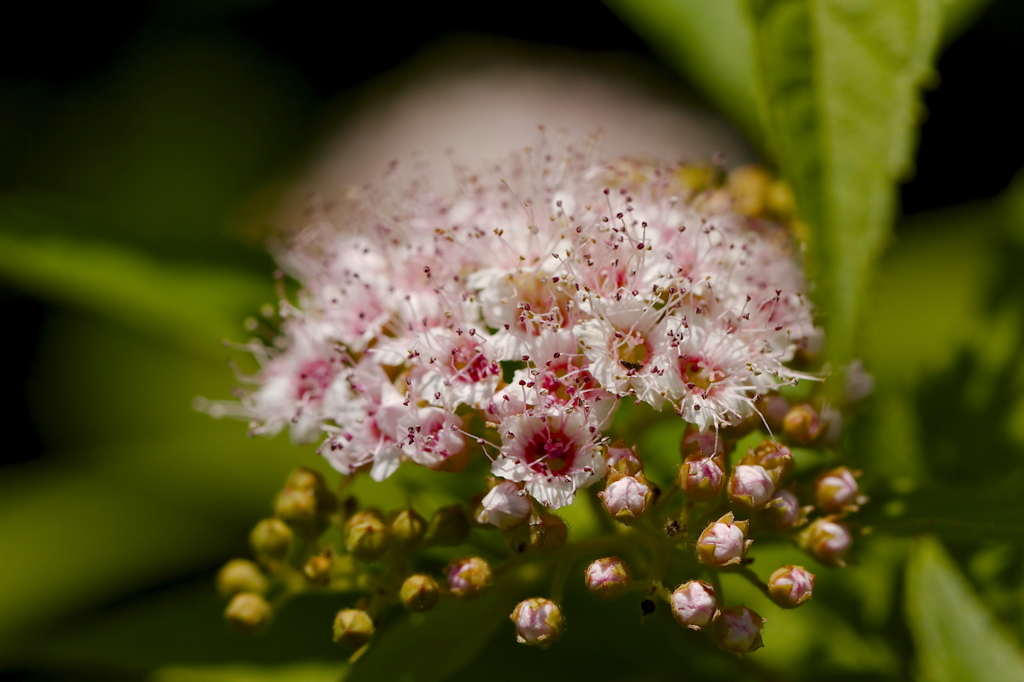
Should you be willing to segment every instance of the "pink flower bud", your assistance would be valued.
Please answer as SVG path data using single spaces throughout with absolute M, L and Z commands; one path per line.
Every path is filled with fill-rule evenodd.
M 823 518 L 817 519 L 799 534 L 798 541 L 801 547 L 809 551 L 821 562 L 828 565 L 845 566 L 845 558 L 852 545 L 852 535 L 844 524 L 836 522 L 834 515 Z
M 478 598 L 490 584 L 492 576 L 490 566 L 482 559 L 475 557 L 471 557 L 453 561 L 445 570 L 449 589 L 453 596 L 466 600 Z
M 815 492 L 817 504 L 824 512 L 855 511 L 863 500 L 858 494 L 860 490 L 855 477 L 859 474 L 844 466 L 826 472 L 817 478 Z
M 762 507 L 771 499 L 775 487 L 772 479 L 764 467 L 757 465 L 737 465 L 733 469 L 728 486 L 728 493 L 733 502 L 749 509 L 758 509 Z
M 798 499 L 791 491 L 783 489 L 775 492 L 763 511 L 762 515 L 768 523 L 778 529 L 790 529 L 802 524 L 806 521 L 806 513 L 811 507 L 802 507 Z
M 585 583 L 590 592 L 605 600 L 609 601 L 620 597 L 629 589 L 630 575 L 627 565 L 617 557 L 606 557 L 592 562 L 585 571 Z
M 692 580 L 679 586 L 671 595 L 671 602 L 675 618 L 681 625 L 697 630 L 709 624 L 718 614 L 718 605 L 714 586 L 699 580 Z
M 603 492 L 598 493 L 608 513 L 617 518 L 634 518 L 643 514 L 650 502 L 652 495 L 652 491 L 642 473 L 635 476 L 624 476 L 608 484 Z
M 749 521 L 735 521 L 733 513 L 729 512 L 718 520 L 709 524 L 699 537 L 697 543 L 698 557 L 703 564 L 719 567 L 740 563 L 744 557 L 752 541 L 746 539 Z
M 503 530 L 515 527 L 525 521 L 529 515 L 531 510 L 530 498 L 524 495 L 517 484 L 510 481 L 505 481 L 494 486 L 481 501 L 479 510 L 476 516 L 477 523 L 489 523 Z
M 775 603 L 785 608 L 794 608 L 811 598 L 816 577 L 802 566 L 787 565 L 775 570 L 771 575 L 768 582 L 770 595 Z
M 772 478 L 777 486 L 792 467 L 793 461 L 792 453 L 788 447 L 779 444 L 773 440 L 769 439 L 762 442 L 750 451 L 750 455 L 744 459 L 743 464 L 756 464 L 762 466 Z
M 560 637 L 563 626 L 563 618 L 559 606 L 550 600 L 542 598 L 532 598 L 520 602 L 512 613 L 510 617 L 515 624 L 518 642 L 532 646 L 546 648 L 556 641 Z
M 633 476 L 642 471 L 643 467 L 640 457 L 635 448 L 615 447 L 609 447 L 605 453 L 605 457 L 608 469 L 615 470 L 624 475 Z
M 765 620 L 752 610 L 744 606 L 729 608 L 721 611 L 720 616 L 715 622 L 715 632 L 717 641 L 720 647 L 726 651 L 736 654 L 749 653 L 763 646 L 761 631 Z
M 705 456 L 698 453 L 687 458 L 680 469 L 677 483 L 686 495 L 695 500 L 707 500 L 716 497 L 721 490 L 725 475 L 724 469 L 720 458 Z

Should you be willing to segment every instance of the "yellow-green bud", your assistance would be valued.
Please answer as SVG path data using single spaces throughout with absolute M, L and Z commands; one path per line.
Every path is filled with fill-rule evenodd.
M 303 489 L 286 487 L 278 495 L 275 501 L 275 516 L 283 521 L 293 528 L 303 532 L 310 532 L 317 526 L 317 500 L 315 492 L 309 489 Z
M 424 518 L 414 510 L 410 508 L 398 512 L 392 520 L 390 526 L 391 536 L 396 545 L 407 547 L 415 546 L 422 540 L 426 532 L 427 524 Z
M 376 560 L 387 551 L 389 543 L 389 532 L 387 527 L 376 512 L 367 510 L 355 513 L 350 517 L 345 526 L 345 546 L 347 551 L 358 558 L 368 561 Z
M 804 445 L 812 444 L 824 432 L 824 423 L 817 411 L 808 404 L 800 404 L 792 407 L 783 419 L 783 433 L 795 442 Z
M 437 602 L 440 595 L 440 588 L 438 584 L 431 576 L 424 574 L 417 574 L 409 577 L 404 581 L 400 589 L 400 599 L 407 610 L 414 612 L 424 612 L 430 610 Z
M 567 526 L 561 518 L 553 514 L 545 513 L 531 519 L 528 527 L 530 547 L 541 552 L 549 552 L 557 549 L 563 545 L 567 538 Z
M 490 584 L 492 577 L 491 569 L 487 562 L 477 557 L 471 557 L 454 561 L 445 569 L 449 589 L 453 596 L 466 600 L 478 598 Z
M 365 611 L 358 609 L 345 609 L 338 612 L 333 625 L 333 640 L 336 644 L 351 650 L 356 650 L 369 642 L 375 630 L 373 622 L 369 615 Z
M 437 510 L 430 520 L 427 535 L 428 542 L 435 545 L 446 546 L 456 546 L 462 544 L 470 532 L 470 522 L 465 510 L 459 505 L 451 505 Z
M 308 581 L 316 585 L 327 585 L 330 581 L 330 576 L 333 563 L 331 551 L 327 550 L 310 558 L 303 568 L 303 573 Z
M 228 598 L 240 593 L 248 592 L 264 595 L 268 588 L 268 580 L 257 565 L 251 561 L 244 559 L 233 559 L 222 567 L 217 576 L 216 582 L 218 591 L 221 596 Z
M 294 533 L 289 526 L 279 519 L 271 518 L 260 521 L 250 534 L 250 543 L 253 550 L 259 557 L 275 560 L 283 560 L 289 553 Z
M 265 630 L 272 618 L 273 610 L 269 603 L 260 595 L 246 592 L 234 595 L 224 613 L 228 626 L 237 634 L 248 636 L 258 634 Z

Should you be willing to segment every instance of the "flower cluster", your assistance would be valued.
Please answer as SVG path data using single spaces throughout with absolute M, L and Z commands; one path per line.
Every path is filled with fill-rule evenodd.
M 792 445 L 815 447 L 834 440 L 838 413 L 813 398 L 794 407 L 778 391 L 814 376 L 795 367 L 810 366 L 821 345 L 792 236 L 793 206 L 785 187 L 754 167 L 726 173 L 717 167 L 603 159 L 593 141 L 556 152 L 545 144 L 511 157 L 483 173 L 456 167 L 453 192 L 434 183 L 428 170 L 393 168 L 382 184 L 351 190 L 341 202 L 312 210 L 311 221 L 277 249 L 282 270 L 302 286 L 295 298 L 282 297 L 276 337 L 247 345 L 263 366 L 239 406 L 213 405 L 211 413 L 238 412 L 251 420 L 251 435 L 271 435 L 287 428 L 295 443 L 318 443 L 318 452 L 346 479 L 364 473 L 381 482 L 405 464 L 458 473 L 474 458 L 490 460 L 486 489 L 465 505 L 440 510 L 429 523 L 410 509 L 387 515 L 336 499 L 310 471 L 296 473 L 277 499 L 276 516 L 257 525 L 252 543 L 263 568 L 245 562 L 246 587 L 222 590 L 243 604 L 229 607 L 228 618 L 239 631 L 254 632 L 270 617 L 259 598 L 277 582 L 294 590 L 293 571 L 301 571 L 306 583 L 339 590 L 367 584 L 413 611 L 427 611 L 443 596 L 474 599 L 497 578 L 488 561 L 476 555 L 454 557 L 442 576 L 412 571 L 360 581 L 358 566 L 398 554 L 402 567 L 414 547 L 464 544 L 471 524 L 500 530 L 515 562 L 528 553 L 571 552 L 566 524 L 551 512 L 571 504 L 579 491 L 597 484 L 607 523 L 627 526 L 623 539 L 652 533 L 651 551 L 677 557 L 708 580 L 693 578 L 669 593 L 663 576 L 613 557 L 598 559 L 585 570 L 587 588 L 608 600 L 638 587 L 667 600 L 680 623 L 696 630 L 712 625 L 719 646 L 739 654 L 760 647 L 761 617 L 746 607 L 719 608 L 714 571 L 744 571 L 752 517 L 767 531 L 790 537 L 824 563 L 842 565 L 853 536 L 843 519 L 863 502 L 852 470 L 842 466 L 820 473 L 814 482 L 794 479 Z M 617 413 L 626 401 L 687 423 L 674 498 L 648 479 L 636 445 L 611 440 Z M 536 598 L 521 602 L 512 615 L 520 642 L 546 647 L 559 638 L 564 620 L 557 600 Z M 794 607 L 812 596 L 814 576 L 800 566 L 785 566 L 759 586 L 781 606 Z M 368 642 L 384 605 L 343 610 L 335 624 L 335 640 L 356 649 Z M 761 442 L 735 463 L 728 461 L 737 439 L 755 430 Z M 331 526 L 342 530 L 343 550 L 317 540 Z M 801 494 L 825 514 L 811 524 Z

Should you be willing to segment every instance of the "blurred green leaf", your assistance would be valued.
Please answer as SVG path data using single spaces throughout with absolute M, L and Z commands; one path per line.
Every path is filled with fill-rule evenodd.
M 1017 648 L 994 623 L 992 617 L 977 600 L 970 587 L 937 541 L 927 537 L 919 540 L 911 552 L 906 575 L 906 610 L 917 651 L 919 671 L 923 682 L 1001 682 L 1024 679 L 1024 659 Z
M 767 142 L 784 177 L 792 184 L 803 218 L 811 225 L 812 260 L 820 292 L 817 298 L 824 313 L 832 358 L 842 365 L 852 357 L 862 299 L 871 269 L 888 235 L 896 201 L 896 182 L 908 173 L 920 114 L 919 89 L 932 75 L 932 61 L 937 48 L 941 25 L 940 7 L 929 0 L 862 0 L 852 3 L 839 0 L 752 0 L 748 2 L 755 29 L 755 50 L 767 132 Z
M 224 666 L 192 667 L 171 667 L 159 670 L 149 677 L 152 682 L 337 682 L 342 679 L 347 666 L 343 664 L 333 664 L 312 662 L 281 666 L 230 665 Z
M 346 682 L 378 682 L 382 680 L 392 680 L 404 682 L 440 682 L 472 662 L 502 624 L 506 623 L 515 601 L 511 591 L 515 587 L 507 579 L 497 583 L 480 598 L 468 603 L 445 600 L 427 614 L 414 614 L 380 633 L 364 656 L 354 664 Z
M 751 25 L 740 0 L 649 0 L 645 2 L 634 2 L 630 0 L 604 0 L 607 4 L 676 66 L 755 142 L 763 142 L 763 127 L 759 118 L 758 91 L 755 81 L 753 38 Z
M 186 264 L 167 265 L 130 249 L 112 244 L 86 242 L 54 235 L 36 236 L 17 236 L 9 232 L 0 232 L 0 276 L 18 288 L 53 302 L 77 307 L 181 345 L 199 354 L 224 356 L 218 343 L 225 338 L 239 335 L 241 320 L 274 295 L 271 280 L 261 281 L 245 273 Z M 0 206 L 0 228 L 7 229 L 27 219 L 18 206 L 5 203 Z

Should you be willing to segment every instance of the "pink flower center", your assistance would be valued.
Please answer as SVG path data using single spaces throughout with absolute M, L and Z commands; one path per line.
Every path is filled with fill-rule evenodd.
M 545 469 L 556 474 L 561 473 L 572 466 L 577 450 L 576 445 L 561 432 L 550 433 L 542 432 L 534 435 L 525 447 L 524 455 L 527 462 L 534 471 L 543 472 Z
M 704 359 L 698 356 L 684 356 L 679 359 L 680 373 L 686 383 L 687 387 L 692 390 L 699 389 L 706 392 L 714 383 L 721 381 L 725 378 L 725 373 L 713 366 Z
M 318 359 L 306 363 L 301 367 L 297 384 L 297 397 L 301 400 L 308 396 L 315 400 L 320 399 L 325 391 L 332 381 L 335 373 L 334 369 L 328 360 Z

